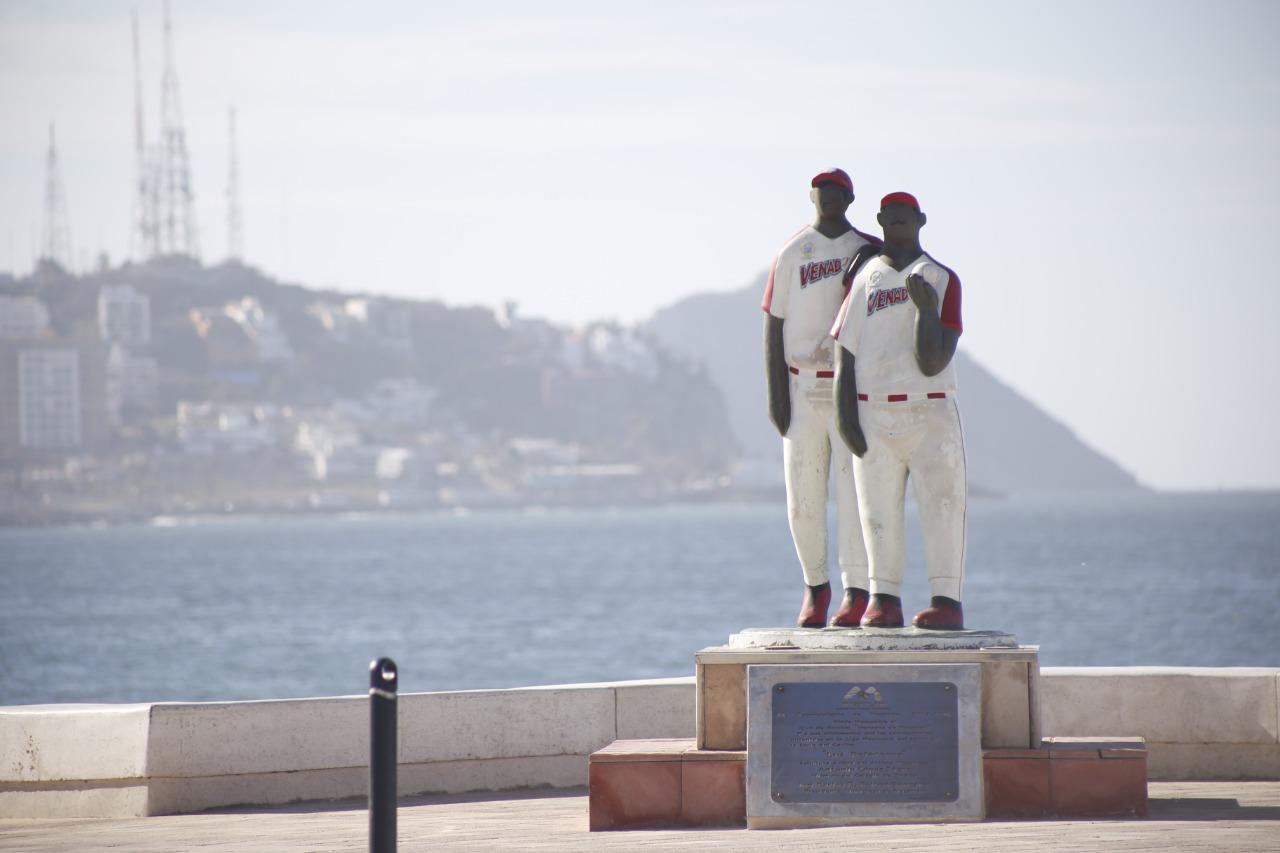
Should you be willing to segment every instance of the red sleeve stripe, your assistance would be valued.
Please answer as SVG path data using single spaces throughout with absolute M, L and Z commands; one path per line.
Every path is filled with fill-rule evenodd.
M 764 312 L 769 313 L 773 296 L 775 276 L 780 255 L 780 253 L 775 259 L 770 271 L 764 296 L 761 307 Z
M 959 278 L 953 270 L 944 266 L 950 276 L 941 310 L 940 320 L 943 325 L 953 329 L 958 333 L 963 333 L 961 314 L 961 287 Z
M 781 257 L 782 251 L 779 252 L 775 259 L 771 268 L 762 304 L 762 310 L 767 313 L 770 312 L 773 295 L 775 277 L 779 261 Z M 787 241 L 782 250 L 784 250 L 802 233 L 810 226 L 806 225 L 795 232 Z
M 847 292 L 846 295 L 837 314 L 833 325 L 829 333 L 830 337 L 838 340 L 844 326 L 849 308 L 850 298 Z

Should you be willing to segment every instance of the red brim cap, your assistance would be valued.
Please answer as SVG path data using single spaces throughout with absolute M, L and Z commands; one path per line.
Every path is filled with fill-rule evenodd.
M 919 213 L 920 207 L 918 201 L 912 194 L 905 192 L 893 192 L 883 197 L 880 204 L 881 210 L 890 205 L 895 204 L 905 204 L 913 208 Z
M 818 174 L 811 181 L 811 187 L 817 187 L 821 184 L 826 183 L 834 183 L 845 188 L 849 193 L 853 194 L 853 187 L 852 182 L 848 174 L 841 169 L 833 167 Z

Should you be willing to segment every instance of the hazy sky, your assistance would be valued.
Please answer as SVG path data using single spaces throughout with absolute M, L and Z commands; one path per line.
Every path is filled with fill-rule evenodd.
M 1164 488 L 1280 487 L 1275 330 L 1280 312 L 1280 277 L 1265 252 L 1280 225 L 1280 4 L 1265 2 L 598 3 L 428 3 L 178 2 L 173 3 L 178 67 L 206 261 L 225 256 L 226 108 L 238 108 L 246 258 L 270 273 L 311 285 L 492 305 L 515 299 L 524 313 L 575 323 L 602 316 L 635 321 L 689 293 L 738 288 L 760 274 L 786 237 L 810 218 L 807 179 L 836 163 L 854 175 L 854 224 L 872 231 L 878 198 L 889 190 L 912 190 L 930 215 L 923 242 L 963 279 L 966 351 L 1151 485 Z M 133 166 L 129 9 L 141 15 L 147 134 L 155 136 L 159 105 L 161 10 L 160 2 L 4 2 L 0 14 L 0 269 L 30 270 L 39 232 L 47 124 L 56 120 L 74 243 L 85 265 L 102 249 L 117 261 L 127 252 Z

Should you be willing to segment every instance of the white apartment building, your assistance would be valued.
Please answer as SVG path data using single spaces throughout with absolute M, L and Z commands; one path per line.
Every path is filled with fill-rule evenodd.
M 98 321 L 101 338 L 105 343 L 116 343 L 131 347 L 148 345 L 151 339 L 150 298 L 127 285 L 113 285 L 101 287 L 98 300 Z
M 73 348 L 22 349 L 18 354 L 19 406 L 19 434 L 21 447 L 37 449 L 56 449 L 80 446 L 82 438 L 79 360 L 78 352 Z
M 29 339 L 41 337 L 49 331 L 50 317 L 47 307 L 36 297 L 0 297 L 0 339 Z
M 117 343 L 110 348 L 106 368 L 106 403 L 112 425 L 120 426 L 125 420 L 125 415 L 131 411 L 153 411 L 156 404 L 158 381 L 158 367 L 156 358 L 132 355 Z

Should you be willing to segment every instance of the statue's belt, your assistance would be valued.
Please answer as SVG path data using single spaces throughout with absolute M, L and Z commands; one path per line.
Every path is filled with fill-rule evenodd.
M 789 366 L 790 373 L 797 375 L 806 375 L 815 376 L 818 378 L 834 378 L 834 370 L 821 370 L 803 369 L 793 366 Z
M 857 398 L 861 401 L 894 403 L 899 402 L 908 402 L 937 399 L 946 399 L 947 395 L 945 392 L 934 392 L 918 393 L 904 394 L 874 395 L 874 399 L 867 394 L 859 393 Z

